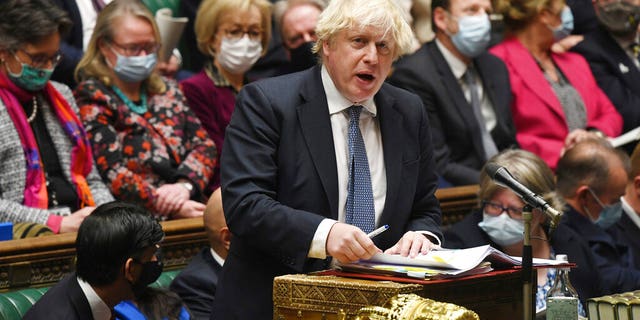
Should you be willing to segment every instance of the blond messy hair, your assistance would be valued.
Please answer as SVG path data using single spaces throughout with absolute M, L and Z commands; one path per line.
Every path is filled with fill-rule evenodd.
M 340 32 L 348 29 L 374 27 L 379 30 L 385 35 L 391 35 L 394 45 L 393 57 L 397 58 L 402 55 L 410 52 L 412 46 L 413 36 L 411 29 L 403 17 L 396 3 L 392 0 L 332 0 L 327 7 L 321 14 L 317 23 L 316 30 L 317 41 L 313 48 L 313 53 L 320 53 L 325 42 L 330 44 L 335 36 Z

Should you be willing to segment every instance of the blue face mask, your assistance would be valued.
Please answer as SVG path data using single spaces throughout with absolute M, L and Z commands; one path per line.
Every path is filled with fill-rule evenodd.
M 115 74 L 123 81 L 128 82 L 139 82 L 148 78 L 153 71 L 157 63 L 157 55 L 154 53 L 141 56 L 124 56 L 112 50 L 117 55 L 117 60 L 114 69 Z
M 593 222 L 603 229 L 607 229 L 615 224 L 620 218 L 622 214 L 622 206 L 621 202 L 615 203 L 616 204 L 604 205 L 603 203 L 591 188 L 587 189 L 602 208 L 599 217 Z
M 454 45 L 460 53 L 469 58 L 475 58 L 486 50 L 490 41 L 491 23 L 487 14 L 481 14 L 483 15 L 465 16 L 458 18 L 458 32 L 450 37 Z
M 620 203 L 612 205 L 605 206 L 601 212 L 599 218 L 594 222 L 603 229 L 607 229 L 615 224 L 620 218 L 622 214 L 622 209 Z
M 494 216 L 484 213 L 483 214 L 483 221 L 477 224 L 481 229 L 487 233 L 491 240 L 501 246 L 511 245 L 524 240 L 524 225 L 523 221 L 516 220 L 509 217 L 507 213 L 503 213 L 498 216 Z
M 22 71 L 18 74 L 11 73 L 10 71 L 7 72 L 8 76 L 12 82 L 22 89 L 29 91 L 38 91 L 44 88 L 44 87 L 49 80 L 53 72 L 54 68 L 48 69 L 42 69 L 33 67 L 25 63 L 21 63 Z
M 554 39 L 555 41 L 559 41 L 565 38 L 570 35 L 573 30 L 574 26 L 574 18 L 570 8 L 567 6 L 565 6 L 561 14 L 561 24 L 557 27 L 548 27 L 552 30 Z

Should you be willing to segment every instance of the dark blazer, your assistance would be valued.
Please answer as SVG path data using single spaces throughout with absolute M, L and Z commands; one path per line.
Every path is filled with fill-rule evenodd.
M 577 267 L 570 270 L 569 276 L 571 283 L 577 291 L 581 302 L 585 305 L 586 299 L 604 295 L 602 285 L 602 280 L 596 268 L 595 259 L 588 244 L 581 239 L 581 237 L 568 227 L 561 223 L 551 235 L 551 246 L 556 254 L 567 254 L 570 262 L 575 263 Z M 468 215 L 461 221 L 455 224 L 448 230 L 444 232 L 445 243 L 445 247 L 450 248 L 469 248 L 488 244 L 497 249 L 502 250 L 504 249 L 491 240 L 489 236 L 477 225 L 483 220 L 482 211 L 477 211 Z
M 453 185 L 477 184 L 479 180 L 479 171 L 486 161 L 479 125 L 474 115 L 472 107 L 465 98 L 463 91 L 434 40 L 423 46 L 413 54 L 402 59 L 397 63 L 389 80 L 390 83 L 418 94 L 426 107 L 431 125 L 435 149 L 438 174 Z M 490 132 L 499 150 L 517 146 L 515 128 L 512 121 L 510 108 L 511 93 L 507 69 L 500 59 L 486 53 L 472 60 L 484 85 L 484 90 L 493 105 L 497 121 L 496 127 Z
M 640 269 L 640 230 L 636 224 L 630 218 L 627 213 L 623 212 L 619 221 L 606 231 L 615 238 L 617 242 L 625 244 L 629 250 L 629 258 L 634 268 Z
M 280 275 L 320 270 L 329 267 L 328 259 L 323 260 L 307 258 L 311 241 L 320 222 L 326 218 L 338 219 L 338 184 L 335 154 L 329 112 L 320 74 L 320 66 L 308 70 L 250 84 L 244 87 L 237 97 L 236 108 L 227 129 L 221 163 L 222 198 L 228 225 L 233 234 L 230 252 L 224 264 L 215 300 L 212 318 L 235 319 L 272 319 L 272 296 L 273 278 Z M 377 107 L 386 168 L 387 190 L 385 207 L 379 221 L 379 225 L 388 224 L 390 229 L 373 240 L 379 248 L 386 249 L 394 245 L 407 230 L 426 230 L 440 236 L 441 213 L 435 194 L 437 179 L 435 173 L 430 130 L 426 114 L 419 97 L 384 83 L 374 98 Z
M 52 0 L 58 7 L 67 12 L 73 24 L 70 30 L 67 34 L 63 35 L 60 44 L 60 50 L 64 56 L 55 69 L 51 79 L 66 84 L 72 88 L 75 88 L 76 82 L 73 77 L 75 68 L 83 55 L 83 29 L 81 16 L 75 0 Z
M 211 309 L 215 296 L 219 273 L 222 268 L 211 255 L 210 248 L 206 247 L 200 253 L 193 257 L 189 264 L 185 267 L 171 283 L 170 290 L 178 294 L 190 311 L 192 315 L 192 319 L 210 319 Z
M 45 293 L 22 318 L 25 320 L 37 320 L 41 319 L 62 320 L 92 320 L 93 318 L 89 303 L 79 284 L 78 284 L 75 272 L 68 275 Z
M 586 34 L 584 39 L 572 49 L 584 56 L 587 61 L 596 80 L 598 85 L 609 98 L 623 118 L 623 131 L 626 132 L 640 125 L 640 75 L 640 71 L 631 59 L 607 31 L 601 27 L 593 32 Z
M 595 266 L 602 278 L 604 294 L 608 294 L 631 291 L 640 289 L 640 270 L 633 268 L 630 264 L 628 253 L 628 247 L 616 242 L 609 234 L 594 223 L 568 205 L 562 218 L 560 225 L 565 225 L 579 235 L 581 239 L 588 244 L 594 256 Z

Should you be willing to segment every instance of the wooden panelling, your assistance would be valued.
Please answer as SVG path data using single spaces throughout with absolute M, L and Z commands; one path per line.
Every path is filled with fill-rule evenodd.
M 63 275 L 74 269 L 75 249 L 75 233 L 57 235 L 35 238 L 5 241 L 0 242 L 0 291 L 12 290 L 25 287 L 34 287 L 49 286 L 60 280 Z M 192 256 L 208 245 L 201 218 L 194 218 L 161 222 L 166 235 L 162 245 L 164 256 L 165 270 L 170 270 L 182 268 L 189 262 Z
M 65 274 L 74 270 L 75 248 L 75 233 L 64 234 L 35 238 L 5 241 L 0 242 L 0 292 L 27 287 L 38 287 L 49 286 L 57 282 Z M 208 245 L 201 218 L 177 220 L 161 222 L 166 235 L 163 245 L 165 269 L 172 270 L 184 267 L 190 260 L 192 256 Z M 477 186 L 464 186 L 437 190 L 436 195 L 440 201 L 443 214 L 443 227 L 461 220 L 476 204 Z

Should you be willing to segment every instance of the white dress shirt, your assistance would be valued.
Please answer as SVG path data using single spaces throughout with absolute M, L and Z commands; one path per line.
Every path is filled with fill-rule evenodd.
M 623 211 L 630 219 L 636 226 L 636 227 L 640 229 L 640 217 L 624 198 L 625 197 L 620 197 Z
M 111 320 L 111 309 L 107 305 L 97 294 L 90 284 L 86 282 L 79 277 L 76 277 L 78 283 L 80 287 L 87 299 L 89 303 L 90 307 L 94 320 Z
M 225 261 L 225 259 L 224 259 L 219 255 L 211 248 L 210 247 L 210 252 L 214 260 L 221 266 L 223 266 Z
M 326 243 L 330 229 L 337 221 L 344 222 L 346 218 L 346 202 L 348 186 L 348 133 L 349 117 L 348 108 L 355 104 L 363 106 L 359 123 L 365 146 L 370 170 L 375 212 L 376 227 L 385 205 L 387 189 L 386 173 L 382 139 L 379 120 L 376 116 L 377 110 L 373 97 L 361 103 L 355 103 L 348 100 L 339 92 L 324 65 L 321 70 L 321 77 L 328 104 L 336 159 L 338 182 L 338 221 L 332 219 L 324 219 L 318 227 L 315 233 L 309 250 L 308 257 L 322 259 L 326 258 Z M 427 231 L 420 232 L 433 236 L 439 244 L 441 242 L 433 233 Z

